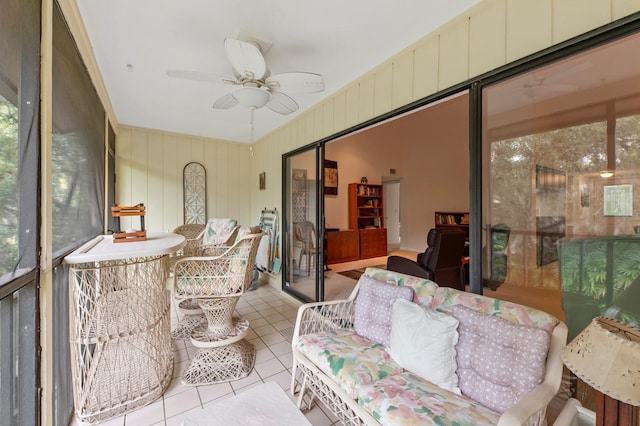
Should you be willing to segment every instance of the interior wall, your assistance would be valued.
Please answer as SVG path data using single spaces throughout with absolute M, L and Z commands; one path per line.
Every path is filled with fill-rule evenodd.
M 401 234 L 401 249 L 416 251 L 425 250 L 428 230 L 434 227 L 434 211 L 469 211 L 469 199 L 468 95 L 464 94 L 450 99 L 408 115 L 341 139 L 326 145 L 326 158 L 338 161 L 339 185 L 337 196 L 325 195 L 326 226 L 348 229 L 348 183 L 359 182 L 361 177 L 366 176 L 369 184 L 381 184 L 383 177 L 393 176 L 401 181 L 400 206 Z M 390 174 L 391 167 L 397 171 L 395 175 Z
M 121 127 L 116 144 L 116 202 L 122 205 L 133 205 L 144 202 L 146 209 L 145 222 L 147 231 L 158 232 L 166 232 L 183 223 L 183 169 L 186 164 L 195 161 L 203 165 L 207 174 L 207 216 L 236 218 L 241 225 L 257 224 L 260 211 L 250 212 L 250 184 L 255 183 L 258 188 L 258 175 L 252 180 L 248 172 L 250 160 L 250 153 L 248 145 L 128 127 Z M 131 224 L 135 229 L 139 225 L 123 218 L 121 225 L 124 230 Z

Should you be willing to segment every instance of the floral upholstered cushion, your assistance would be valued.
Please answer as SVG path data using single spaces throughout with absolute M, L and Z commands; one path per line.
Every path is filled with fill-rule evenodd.
M 516 403 L 542 381 L 545 371 L 545 364 L 550 342 L 550 334 L 542 329 L 524 325 L 518 325 L 494 315 L 487 315 L 457 304 L 453 309 L 453 314 L 459 321 L 459 341 L 457 347 L 457 356 L 459 387 L 463 394 L 473 398 L 492 410 L 502 413 Z
M 408 425 L 430 425 L 451 426 L 470 425 L 481 426 L 497 424 L 500 415 L 463 395 L 458 395 L 441 388 L 409 372 L 405 372 L 400 374 L 388 377 L 371 384 L 361 387 L 358 399 L 358 403 L 383 425 L 393 426 Z
M 367 267 L 364 274 L 377 280 L 395 285 L 399 287 L 408 287 L 413 289 L 414 293 L 414 302 L 418 303 L 423 306 L 429 306 L 438 287 L 436 283 L 430 280 L 417 277 L 383 269 L 372 267 Z
M 355 333 L 349 329 L 334 330 L 301 336 L 296 345 L 297 349 L 321 370 L 335 381 L 351 398 L 356 398 L 360 387 L 385 377 L 402 372 L 402 368 L 393 361 L 383 346 Z
M 390 337 L 392 314 L 392 302 L 398 298 L 412 300 L 413 296 L 413 289 L 406 287 L 398 287 L 394 285 L 378 281 L 366 275 L 362 275 L 359 280 L 359 288 L 355 303 L 354 314 L 354 329 L 356 333 L 384 346 L 388 347 L 390 343 Z
M 455 345 L 458 341 L 458 320 L 451 315 L 425 308 L 406 300 L 398 299 L 393 304 L 392 323 L 389 352 L 392 358 L 402 367 L 437 385 L 455 393 L 460 394 L 458 383 Z
M 221 218 L 210 218 L 207 223 L 203 237 L 203 245 L 210 245 L 221 244 L 227 241 L 233 234 L 237 226 L 237 222 L 235 219 Z
M 436 291 L 430 307 L 443 312 L 452 313 L 453 306 L 458 305 L 465 306 L 481 313 L 498 316 L 511 322 L 517 324 L 527 325 L 546 330 L 550 335 L 558 323 L 558 319 L 551 315 L 543 311 L 533 308 L 515 303 L 476 294 L 461 291 L 447 287 L 439 287 Z

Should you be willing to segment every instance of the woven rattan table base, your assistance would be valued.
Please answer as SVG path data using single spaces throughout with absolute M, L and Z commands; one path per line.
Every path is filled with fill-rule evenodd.
M 221 347 L 202 349 L 199 350 L 194 358 L 187 367 L 182 379 L 182 385 L 198 385 L 211 384 L 235 380 L 243 378 L 249 375 L 254 366 L 256 353 L 254 345 L 244 340 L 243 340 Z
M 193 328 L 191 335 L 191 343 L 198 348 L 211 348 L 224 346 L 241 340 L 247 335 L 249 328 L 249 321 L 243 318 L 237 317 L 233 317 L 230 323 L 230 329 L 223 334 L 209 331 L 208 322 L 204 322 Z

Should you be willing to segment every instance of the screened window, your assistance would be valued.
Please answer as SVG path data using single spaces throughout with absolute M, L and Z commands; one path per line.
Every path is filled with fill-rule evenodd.
M 37 293 L 36 271 L 38 245 L 39 141 L 40 47 L 40 0 L 0 0 L 0 119 L 0 358 L 2 365 L 0 372 L 0 422 L 4 425 L 37 424 L 39 419 L 37 333 L 39 315 Z

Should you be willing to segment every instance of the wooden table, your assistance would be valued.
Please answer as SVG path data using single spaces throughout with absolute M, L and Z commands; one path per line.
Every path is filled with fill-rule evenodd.
M 75 413 L 81 422 L 96 423 L 124 414 L 149 403 L 161 396 L 171 381 L 173 369 L 173 355 L 170 332 L 170 303 L 169 292 L 165 290 L 168 257 L 182 248 L 186 243 L 184 236 L 168 233 L 148 233 L 145 241 L 114 243 L 112 236 L 98 236 L 63 259 L 69 265 L 70 303 L 70 342 Z

